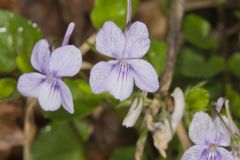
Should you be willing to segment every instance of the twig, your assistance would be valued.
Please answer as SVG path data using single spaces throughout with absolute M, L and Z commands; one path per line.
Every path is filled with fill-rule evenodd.
M 90 63 L 85 61 L 83 61 L 82 65 L 81 70 L 88 70 L 92 68 L 94 66 Z
M 216 0 L 204 0 L 198 1 L 194 0 L 191 0 L 187 1 L 187 2 L 185 6 L 185 11 L 189 11 L 201 9 L 211 8 L 215 8 L 219 5 Z M 235 9 L 239 9 L 240 7 L 240 2 L 236 0 L 235 2 L 233 1 L 226 1 L 224 5 L 225 5 L 226 8 Z
M 215 7 L 217 4 L 215 0 L 205 0 L 197 1 L 193 0 L 195 1 L 188 1 L 188 3 L 186 3 L 185 7 L 185 11 L 189 11 L 194 10 L 201 9 L 205 8 L 203 9 Z
M 90 44 L 93 44 L 95 41 L 96 37 L 96 33 L 92 34 L 79 48 L 81 51 L 83 56 L 84 55 L 89 51 L 91 47 L 90 48 Z
M 96 33 L 92 34 L 79 48 L 81 51 L 83 57 L 91 48 L 91 47 L 90 45 L 94 43 L 96 38 Z M 81 69 L 83 70 L 87 70 L 91 69 L 93 65 L 91 63 L 84 61 L 83 61 Z
M 143 155 L 144 148 L 146 144 L 147 137 L 147 133 L 146 135 L 137 141 L 136 148 L 135 156 L 135 160 L 141 160 Z
M 180 142 L 182 145 L 184 150 L 188 149 L 191 145 L 190 141 L 187 135 L 188 135 L 182 121 L 178 124 L 178 126 L 176 132 L 176 133 L 179 138 Z
M 34 121 L 34 116 L 33 112 L 34 110 L 34 106 L 35 106 L 37 102 L 36 99 L 32 98 L 28 98 L 27 100 L 27 104 L 26 109 L 24 121 L 24 160 L 30 160 L 30 155 L 31 145 L 35 135 L 36 131 L 36 129 Z
M 170 24 L 169 29 L 170 27 L 169 33 L 167 39 L 169 50 L 168 49 L 167 63 L 166 63 L 163 75 L 161 79 L 161 84 L 160 93 L 161 95 L 166 96 L 170 87 L 172 80 L 173 73 L 176 56 L 178 48 L 179 41 L 179 37 L 182 19 L 184 12 L 184 6 L 185 0 L 173 0 L 172 7 L 171 6 Z
M 178 51 L 179 38 L 181 26 L 182 19 L 184 14 L 185 0 L 174 0 L 172 4 L 170 19 L 170 28 L 167 40 L 169 48 L 168 53 L 167 62 L 165 66 L 164 72 L 161 80 L 162 86 L 160 89 L 160 93 L 163 97 L 164 96 L 168 95 L 169 90 L 172 80 L 176 55 Z M 182 144 L 184 149 L 188 148 L 191 144 L 189 139 L 188 139 L 186 131 L 183 125 L 180 123 L 176 132 Z

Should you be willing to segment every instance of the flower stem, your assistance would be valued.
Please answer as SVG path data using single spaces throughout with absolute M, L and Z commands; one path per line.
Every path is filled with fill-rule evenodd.
M 131 0 L 127 0 L 127 16 L 126 23 L 126 27 L 127 29 L 131 21 L 132 11 L 132 1 Z

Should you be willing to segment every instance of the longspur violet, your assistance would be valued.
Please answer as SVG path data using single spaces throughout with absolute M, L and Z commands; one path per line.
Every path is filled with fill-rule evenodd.
M 228 147 L 230 144 L 230 136 L 227 131 L 227 130 L 221 122 L 219 118 L 215 118 L 213 121 L 209 115 L 203 112 L 197 112 L 194 116 L 192 121 L 190 125 L 189 132 L 190 139 L 195 143 L 195 145 L 189 148 L 184 154 L 182 158 L 182 160 L 234 160 L 234 158 L 230 152 L 224 148 L 222 147 Z
M 151 92 L 157 91 L 159 87 L 158 76 L 152 65 L 148 62 L 142 59 L 141 59 L 147 52 L 150 46 L 150 43 L 148 30 L 145 24 L 139 21 L 135 22 L 131 25 L 129 23 L 131 15 L 131 5 L 130 0 L 128 0 L 128 9 L 127 24 L 127 28 L 123 34 L 122 30 L 113 22 L 109 21 L 105 22 L 105 23 L 98 33 L 96 37 L 96 49 L 102 54 L 111 57 L 117 60 L 111 60 L 107 62 L 103 61 L 96 64 L 92 69 L 90 73 L 90 85 L 94 93 L 98 94 L 104 92 L 108 92 L 113 95 L 116 99 L 123 100 L 129 97 L 133 91 L 134 81 L 138 88 L 144 91 Z
M 70 114 L 74 112 L 73 102 L 72 95 L 68 87 L 61 78 L 64 77 L 70 77 L 76 75 L 79 71 L 81 66 L 82 60 L 81 53 L 79 49 L 72 45 L 67 45 L 70 37 L 72 33 L 75 26 L 75 23 L 70 23 L 67 30 L 61 47 L 57 48 L 51 52 L 49 48 L 49 45 L 46 39 L 39 40 L 34 47 L 32 52 L 31 59 L 31 63 L 34 68 L 41 73 L 34 72 L 32 73 L 26 73 L 20 76 L 17 86 L 19 92 L 23 95 L 37 98 L 42 109 L 46 111 L 54 111 L 60 108 L 61 104 Z

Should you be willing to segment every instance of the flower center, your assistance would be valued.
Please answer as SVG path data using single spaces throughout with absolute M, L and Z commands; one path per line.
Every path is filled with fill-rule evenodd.
M 122 80 L 126 79 L 128 74 L 130 70 L 130 66 L 125 59 L 122 59 L 118 60 L 118 64 L 117 62 L 113 67 L 114 71 L 116 72 L 118 76 L 118 80 L 122 79 L 120 80 Z
M 56 82 L 56 78 L 52 76 L 48 76 L 47 79 L 48 82 L 51 83 L 55 83 Z
M 209 152 L 207 158 L 207 160 L 213 160 L 211 159 L 215 160 L 217 158 L 216 145 L 214 144 L 210 144 L 210 147 Z

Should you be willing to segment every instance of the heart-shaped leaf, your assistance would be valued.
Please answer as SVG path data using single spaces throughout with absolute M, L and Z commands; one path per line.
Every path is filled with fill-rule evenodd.
M 32 23 L 24 18 L 7 11 L 0 11 L 0 71 L 7 72 L 14 71 L 12 70 L 16 69 L 19 64 L 19 69 L 25 68 L 20 65 L 29 64 L 31 51 L 33 47 L 37 40 L 39 40 L 41 37 L 40 31 L 37 27 L 37 25 Z M 20 60 L 23 62 L 19 63 L 16 63 L 16 58 L 22 54 L 26 55 L 24 59 Z
M 93 9 L 91 13 L 91 18 L 93 25 L 97 28 L 101 28 L 105 21 L 113 21 L 119 26 L 122 28 L 124 27 L 126 19 L 127 13 L 127 0 L 95 0 L 95 4 Z M 131 13 L 135 13 L 135 10 L 139 0 L 132 0 L 133 12 Z
M 209 38 L 209 34 L 211 30 L 211 26 L 209 22 L 203 18 L 197 15 L 191 14 L 190 14 L 186 16 L 183 21 L 183 31 L 185 39 L 194 45 L 200 48 L 205 49 L 215 49 L 218 47 L 218 43 L 216 39 Z
M 189 48 L 184 48 L 180 53 L 180 55 L 178 60 L 178 64 L 176 67 L 184 76 L 196 78 L 209 78 L 214 76 L 221 72 L 225 69 L 225 65 L 224 58 L 219 56 L 212 56 L 207 60 L 206 61 L 204 56 L 195 52 L 195 51 Z

